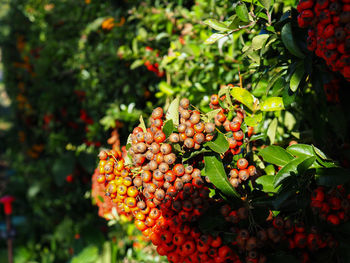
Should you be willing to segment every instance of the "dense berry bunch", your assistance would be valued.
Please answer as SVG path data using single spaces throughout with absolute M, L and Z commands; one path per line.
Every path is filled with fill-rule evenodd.
M 339 71 L 349 82 L 350 78 L 350 2 L 346 0 L 323 0 L 319 1 L 311 0 L 301 0 L 299 3 L 297 8 L 299 13 L 298 20 L 299 26 L 303 28 L 309 28 L 307 44 L 309 50 L 314 51 L 316 55 L 323 58 L 332 71 Z
M 333 103 L 339 103 L 340 101 L 339 94 L 339 90 L 341 86 L 341 82 L 339 78 L 333 77 L 328 83 L 324 84 L 324 93 L 325 91 L 327 101 Z
M 98 211 L 98 215 L 108 220 L 114 219 L 113 211 L 113 207 L 115 209 L 117 208 L 116 204 L 112 201 L 110 197 L 106 195 L 105 186 L 97 181 L 97 176 L 98 178 L 99 173 L 98 169 L 95 169 L 95 171 L 92 177 L 92 191 L 91 193 L 94 200 L 99 209 Z
M 321 219 L 326 221 L 330 224 L 334 225 L 338 225 L 341 223 L 348 221 L 350 208 L 350 204 L 349 201 L 350 195 L 346 193 L 344 188 L 340 185 L 339 187 L 332 189 L 327 192 L 324 187 L 319 187 L 315 189 L 312 193 L 311 200 L 311 207 L 314 214 L 318 215 Z
M 280 216 L 274 217 L 269 217 L 265 223 L 257 228 L 247 227 L 241 227 L 242 225 L 251 226 L 251 223 L 248 222 L 249 214 L 249 209 L 245 207 L 242 207 L 238 209 L 233 209 L 227 204 L 221 206 L 221 214 L 230 225 L 229 229 L 235 235 L 235 240 L 231 242 L 231 246 L 235 252 L 236 250 L 240 256 L 245 255 L 245 262 L 266 262 L 266 253 L 272 248 L 287 247 L 291 250 L 295 250 L 295 254 L 300 255 L 302 262 L 310 262 L 310 256 L 316 251 L 326 248 L 333 248 L 338 244 L 329 233 L 323 234 L 315 227 L 311 227 L 308 231 L 305 227 L 303 222 L 293 220 L 290 218 Z

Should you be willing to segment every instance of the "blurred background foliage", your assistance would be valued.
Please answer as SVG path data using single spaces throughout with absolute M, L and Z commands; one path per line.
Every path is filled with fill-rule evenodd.
M 154 1 L 148 0 L 110 1 L 80 0 L 72 1 L 40 0 L 3 0 L 1 4 L 0 38 L 3 81 L 0 92 L 9 99 L 1 99 L 0 135 L 1 173 L 0 195 L 8 193 L 16 197 L 13 220 L 17 231 L 15 242 L 15 262 L 160 262 L 162 258 L 155 256 L 154 250 L 140 237 L 127 219 L 112 220 L 108 223 L 97 215 L 97 209 L 91 202 L 91 176 L 96 165 L 96 156 L 99 149 L 108 146 L 107 140 L 114 129 L 118 129 L 122 145 L 142 114 L 148 116 L 154 107 L 170 103 L 178 95 L 187 97 L 202 110 L 208 110 L 209 95 L 218 92 L 222 85 L 240 83 L 240 74 L 244 85 L 256 98 L 263 99 L 270 96 L 282 97 L 286 110 L 282 112 L 264 112 L 264 119 L 256 125 L 256 131 L 270 143 L 285 145 L 292 139 L 315 144 L 330 155 L 345 163 L 349 156 L 348 139 L 349 110 L 343 95 L 339 103 L 327 102 L 323 87 L 332 77 L 323 64 L 316 69 L 309 65 L 313 58 L 304 45 L 306 32 L 296 31 L 294 40 L 304 56 L 300 58 L 285 46 L 281 37 L 281 29 L 294 15 L 290 11 L 297 5 L 296 1 L 275 1 L 267 14 L 262 7 L 253 10 L 255 22 L 249 24 L 241 19 L 236 23 L 237 3 L 224 0 L 213 1 L 201 0 Z M 208 26 L 207 19 L 215 19 L 227 25 L 235 22 L 236 27 L 211 45 L 207 38 L 221 30 Z M 305 66 L 300 78 L 293 77 L 299 62 Z M 0 252 L 0 262 L 6 262 L 6 249 Z M 1 213 L 1 229 L 4 229 L 4 218 Z M 340 93 L 346 96 L 349 91 L 343 88 Z M 0 240 L 1 247 L 6 247 L 6 240 Z M 248 1 L 247 7 L 255 7 Z

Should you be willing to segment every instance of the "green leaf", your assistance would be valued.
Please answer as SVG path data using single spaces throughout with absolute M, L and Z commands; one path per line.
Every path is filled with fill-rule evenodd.
M 253 50 L 258 50 L 262 48 L 263 48 L 264 45 L 269 37 L 269 35 L 267 34 L 263 34 L 255 36 L 252 40 L 251 48 L 253 48 Z
M 172 120 L 174 125 L 177 126 L 179 125 L 179 104 L 180 100 L 178 96 L 176 99 L 172 101 L 170 105 L 166 114 L 166 120 Z
M 208 122 L 214 119 L 217 114 L 221 111 L 221 109 L 217 109 L 212 111 L 211 111 L 206 114 L 206 115 Z
M 224 37 L 226 35 L 224 34 L 215 33 L 213 34 L 208 38 L 206 39 L 204 43 L 207 44 L 212 44 L 216 42 L 218 40 Z
M 275 188 L 273 183 L 274 179 L 274 175 L 263 175 L 265 176 L 261 176 L 255 180 L 256 183 L 262 185 L 262 191 L 266 192 L 275 193 L 277 192 L 279 188 Z
M 130 69 L 132 70 L 143 65 L 144 64 L 143 60 L 136 60 L 130 65 Z
M 259 0 L 257 1 L 265 7 L 265 9 L 269 10 L 269 9 L 271 5 L 272 0 Z
M 208 176 L 210 180 L 223 194 L 227 196 L 239 198 L 239 194 L 237 193 L 235 189 L 230 183 L 228 180 L 225 170 L 220 157 L 217 153 L 212 155 L 206 155 L 204 156 L 205 168 L 205 172 L 206 176 Z
M 317 184 L 319 185 L 328 186 L 330 187 L 339 185 L 344 184 L 350 181 L 350 171 L 347 169 L 342 168 L 338 167 L 333 167 L 329 168 L 320 168 L 316 169 L 316 176 L 315 174 Z
M 220 88 L 220 89 L 218 93 L 218 97 L 220 98 L 225 95 L 224 103 L 225 101 L 229 106 L 233 106 L 231 99 L 230 93 L 230 89 L 232 89 L 228 86 L 227 86 Z
M 252 94 L 250 92 L 243 88 L 237 87 L 233 87 L 231 91 L 231 95 L 238 101 L 242 103 L 246 106 L 251 110 L 253 109 L 254 102 L 254 98 Z
M 244 122 L 249 126 L 252 126 L 253 127 L 258 125 L 262 120 L 262 113 L 257 113 L 259 114 L 254 114 L 251 116 L 247 116 L 244 118 Z
M 241 2 L 243 3 L 238 3 L 235 9 L 237 15 L 241 20 L 245 22 L 249 22 L 249 15 L 248 10 L 245 4 L 245 3 Z
M 268 136 L 270 140 L 270 144 L 274 144 L 275 140 L 276 131 L 277 131 L 278 122 L 277 118 L 274 118 L 269 125 L 267 132 L 267 136 Z
M 290 80 L 290 88 L 294 93 L 298 88 L 300 83 L 305 73 L 305 68 L 303 63 L 299 63 L 296 68 L 296 69 L 293 74 Z
M 308 156 L 306 157 L 315 156 L 315 154 L 311 145 L 301 144 L 295 144 L 288 146 L 286 149 L 288 152 L 297 157 Z
M 297 167 L 298 174 L 304 174 L 308 168 L 309 169 L 312 166 L 316 159 L 316 157 L 314 156 L 310 156 L 312 157 L 307 157 L 304 161 L 300 163 Z
M 169 137 L 170 133 L 171 135 L 174 130 L 174 126 L 173 121 L 171 118 L 170 120 L 166 121 L 163 126 L 163 129 L 162 129 L 166 137 Z
M 229 148 L 229 144 L 227 140 L 223 134 L 222 133 L 218 133 L 217 137 L 213 140 L 205 143 L 204 146 L 208 146 L 211 149 L 217 153 L 225 153 Z
M 74 263 L 93 263 L 97 261 L 98 257 L 98 248 L 95 246 L 89 246 L 83 249 L 78 255 L 74 256 L 71 262 Z
M 282 110 L 284 109 L 284 105 L 283 100 L 281 97 L 269 97 L 261 103 L 260 108 L 261 111 L 275 111 Z
M 315 154 L 321 158 L 323 160 L 329 160 L 329 158 L 320 150 L 314 146 L 312 145 L 313 150 Z
M 279 146 L 272 145 L 260 150 L 259 154 L 262 158 L 263 156 L 264 161 L 267 162 L 274 164 L 278 166 L 283 166 L 290 162 L 290 161 L 294 159 L 294 157 L 284 149 L 283 148 Z
M 305 56 L 300 50 L 296 43 L 295 38 L 294 40 L 292 29 L 290 21 L 283 26 L 281 33 L 282 40 L 284 44 L 290 53 L 297 57 L 302 58 L 306 57 Z
M 291 161 L 283 167 L 282 168 L 276 175 L 275 177 L 274 186 L 277 187 L 282 181 L 292 175 L 291 174 L 293 171 L 296 175 L 297 173 L 297 169 L 298 165 L 308 158 L 308 157 L 303 156 L 305 157 L 300 157 L 295 159 Z
M 146 126 L 142 115 L 141 114 L 139 120 L 140 122 L 139 127 L 141 127 L 143 131 L 143 132 L 147 132 Z
M 228 31 L 230 30 L 226 24 L 215 19 L 208 19 L 204 21 L 203 22 L 203 23 L 216 30 L 219 31 L 223 32 Z
M 182 161 L 185 162 L 190 159 L 201 154 L 211 152 L 213 151 L 210 149 L 208 149 L 204 147 L 201 149 L 196 151 L 190 152 L 185 153 L 182 157 Z

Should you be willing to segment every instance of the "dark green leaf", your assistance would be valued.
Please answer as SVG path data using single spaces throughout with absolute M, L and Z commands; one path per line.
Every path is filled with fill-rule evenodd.
M 248 10 L 245 4 L 245 3 L 241 2 L 243 3 L 238 3 L 235 9 L 237 15 L 241 20 L 245 22 L 249 22 L 249 17 Z
M 299 174 L 304 174 L 308 168 L 309 169 L 312 166 L 316 159 L 316 157 L 314 156 L 312 156 L 307 158 L 297 166 L 298 175 Z
M 284 149 L 283 148 L 279 146 L 272 145 L 260 150 L 259 155 L 263 157 L 264 161 L 267 162 L 280 166 L 283 166 L 290 162 L 294 157 Z
M 308 157 L 303 156 L 305 157 L 300 157 L 295 159 L 291 161 L 283 167 L 282 168 L 276 175 L 275 178 L 274 186 L 276 187 L 280 185 L 282 181 L 292 175 L 292 173 L 297 174 L 297 169 L 298 165 L 308 158 Z M 312 158 L 311 156 L 310 158 Z
M 320 168 L 316 169 L 316 180 L 318 185 L 329 186 L 335 186 L 340 185 L 346 183 L 350 181 L 350 171 L 347 169 L 342 168 L 338 167 L 333 167 L 329 168 Z
M 295 56 L 300 58 L 304 58 L 305 56 L 300 50 L 296 43 L 295 38 L 294 40 L 292 29 L 290 21 L 283 26 L 281 33 L 282 40 L 284 44 L 289 51 L 289 52 Z
M 237 193 L 235 189 L 230 183 L 228 180 L 225 170 L 220 157 L 218 154 L 212 155 L 206 155 L 204 156 L 205 168 L 205 172 L 206 176 L 208 176 L 210 180 L 221 192 L 227 196 L 239 198 L 239 194 Z
M 312 146 L 314 153 L 322 159 L 324 160 L 328 160 L 327 156 L 320 150 L 314 146 L 312 144 Z
M 299 63 L 296 68 L 290 80 L 290 88 L 294 93 L 297 90 L 301 81 L 304 76 L 305 72 L 304 64 L 303 63 Z
M 310 156 L 315 156 L 315 154 L 311 145 L 301 144 L 295 144 L 288 146 L 286 150 L 293 155 L 297 157 L 305 156 L 312 157 Z
M 170 133 L 171 135 L 174 130 L 174 127 L 173 120 L 171 119 L 165 122 L 163 127 L 163 131 L 166 137 L 169 137 Z
M 266 135 L 264 134 L 255 134 L 254 136 L 253 134 L 251 138 L 250 136 L 250 141 L 261 140 L 259 139 L 265 140 L 266 139 Z
M 182 161 L 185 162 L 190 159 L 198 155 L 205 153 L 212 152 L 212 150 L 208 149 L 203 147 L 202 149 L 195 151 L 187 153 L 184 154 L 182 158 Z
M 207 146 L 214 151 L 218 153 L 225 153 L 229 148 L 229 144 L 227 140 L 223 134 L 222 133 L 218 133 L 217 137 L 213 140 L 205 143 L 204 145 Z

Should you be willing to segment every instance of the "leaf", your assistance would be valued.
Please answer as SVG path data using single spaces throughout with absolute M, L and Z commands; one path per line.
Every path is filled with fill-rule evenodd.
M 284 44 L 290 53 L 297 57 L 302 58 L 306 57 L 305 56 L 300 50 L 296 43 L 294 38 L 293 36 L 291 24 L 292 23 L 288 22 L 283 27 L 281 31 L 281 37 Z
M 223 134 L 222 133 L 218 133 L 217 137 L 213 140 L 205 143 L 204 146 L 208 146 L 211 149 L 217 153 L 225 153 L 229 148 L 229 144 L 227 140 Z
M 316 176 L 315 174 L 317 184 L 319 185 L 328 186 L 330 187 L 339 185 L 344 184 L 350 181 L 350 171 L 347 169 L 342 168 L 338 167 L 333 167 L 329 168 L 320 168 L 316 169 Z
M 304 63 L 299 63 L 296 68 L 296 69 L 293 74 L 290 80 L 290 88 L 294 93 L 298 88 L 300 83 L 305 73 Z
M 190 152 L 185 153 L 182 157 L 182 161 L 185 162 L 190 159 L 201 154 L 211 152 L 213 151 L 209 149 L 203 147 L 202 149 L 196 151 Z
M 275 177 L 274 186 L 277 187 L 282 181 L 292 175 L 291 174 L 293 171 L 296 175 L 297 173 L 297 166 L 309 157 L 303 157 L 295 158 L 295 159 L 291 161 L 283 167 L 282 168 L 276 175 Z
M 136 60 L 130 65 L 130 69 L 132 70 L 137 68 L 138 67 L 142 66 L 144 64 L 143 60 Z
M 204 21 L 203 22 L 203 23 L 216 30 L 219 31 L 223 32 L 231 30 L 230 29 L 226 24 L 215 19 L 208 19 Z
M 269 37 L 269 35 L 267 34 L 260 34 L 262 35 L 258 35 L 253 38 L 252 41 L 251 48 L 252 46 L 253 50 L 258 50 L 262 48 L 266 42 Z
M 257 113 L 259 114 L 254 114 L 251 116 L 247 116 L 244 118 L 244 122 L 249 126 L 253 126 L 252 127 L 256 126 L 261 122 L 262 118 L 262 113 Z
M 237 15 L 241 20 L 245 22 L 249 22 L 249 15 L 248 10 L 245 4 L 245 3 L 241 2 L 243 3 L 238 3 L 235 9 Z
M 325 160 L 329 160 L 327 156 L 320 150 L 314 146 L 312 144 L 312 146 L 314 153 L 322 159 Z
M 311 145 L 301 144 L 295 144 L 288 146 L 286 149 L 288 152 L 297 157 L 308 156 L 308 157 L 313 156 L 315 156 L 315 154 Z
M 316 159 L 316 157 L 314 156 L 312 156 L 307 158 L 297 166 L 298 175 L 299 174 L 304 174 L 308 168 L 309 169 L 312 166 Z
M 261 111 L 275 111 L 282 110 L 284 109 L 284 105 L 283 100 L 281 97 L 269 97 L 261 103 L 260 108 Z
M 270 144 L 274 144 L 275 140 L 275 137 L 277 129 L 278 122 L 277 118 L 274 118 L 271 122 L 268 128 L 267 132 L 267 136 L 268 136 L 270 140 Z
M 275 193 L 277 192 L 279 188 L 275 188 L 273 184 L 274 179 L 274 175 L 263 175 L 265 176 L 261 176 L 255 180 L 255 183 L 262 185 L 262 191 L 266 192 Z
M 74 256 L 71 262 L 72 263 L 95 263 L 98 258 L 98 248 L 95 246 L 89 246 L 85 248 L 78 254 L 79 255 Z
M 170 133 L 171 135 L 174 130 L 174 126 L 173 121 L 171 118 L 170 120 L 166 121 L 163 126 L 163 129 L 162 129 L 166 137 L 169 137 Z
M 264 161 L 267 162 L 274 164 L 278 166 L 283 166 L 290 162 L 290 161 L 294 159 L 292 155 L 286 151 L 286 150 L 279 146 L 272 145 L 260 150 L 259 154 L 262 158 L 263 156 Z
M 208 176 L 210 180 L 223 194 L 227 196 L 239 198 L 239 194 L 237 193 L 235 189 L 230 183 L 227 178 L 227 176 L 224 167 L 220 158 L 217 153 L 212 155 L 206 155 L 204 156 L 205 168 L 205 172 L 206 176 Z
M 218 40 L 226 36 L 224 35 L 226 34 L 213 33 L 215 34 L 213 34 L 208 38 L 206 39 L 204 43 L 207 44 L 211 44 L 215 43 Z
M 271 1 L 273 0 L 259 0 L 257 1 L 265 7 L 265 9 L 269 10 L 269 9 L 271 5 Z
M 146 126 L 142 115 L 141 114 L 139 120 L 140 122 L 139 127 L 141 127 L 143 131 L 143 132 L 147 132 Z
M 177 126 L 179 125 L 179 104 L 180 100 L 178 96 L 176 99 L 172 101 L 170 105 L 166 114 L 166 120 L 172 120 L 174 125 Z
M 210 121 L 214 119 L 217 114 L 221 111 L 221 109 L 217 109 L 212 111 L 211 111 L 206 114 L 208 121 Z
M 231 91 L 231 95 L 238 101 L 242 103 L 246 106 L 251 110 L 253 109 L 254 102 L 254 98 L 252 94 L 250 92 L 243 88 L 237 87 L 233 87 Z
M 231 99 L 230 93 L 230 89 L 232 89 L 228 86 L 226 86 L 222 88 L 221 87 L 218 93 L 218 97 L 220 98 L 225 95 L 224 103 L 225 101 L 229 106 L 233 106 Z

